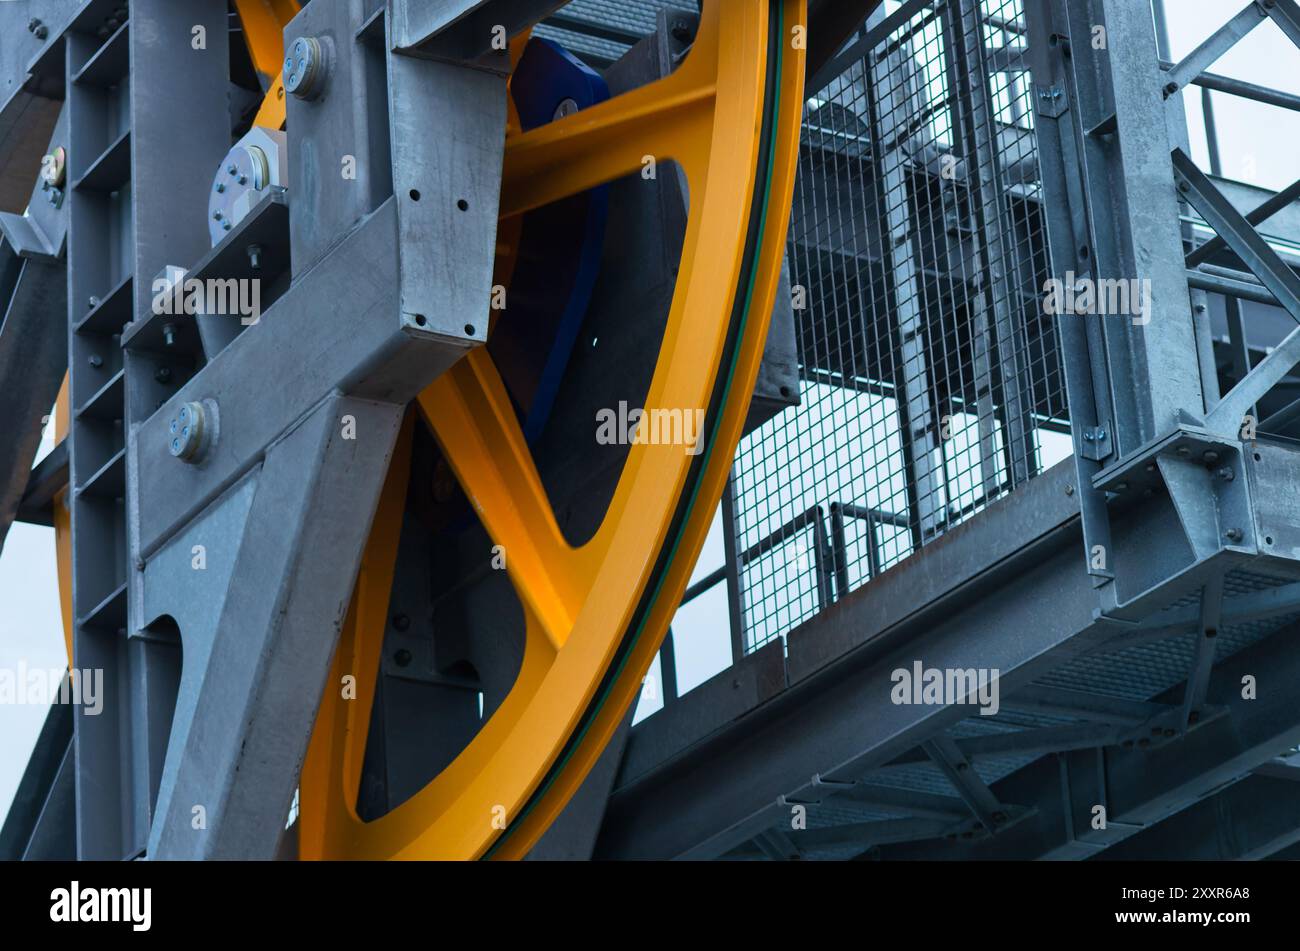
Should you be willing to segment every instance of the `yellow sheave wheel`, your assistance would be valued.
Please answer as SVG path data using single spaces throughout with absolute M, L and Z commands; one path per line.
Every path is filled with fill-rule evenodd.
M 504 229 L 528 211 L 642 170 L 645 158 L 679 163 L 689 184 L 689 214 L 676 289 L 645 407 L 705 411 L 701 453 L 689 456 L 680 445 L 633 444 L 601 527 L 587 544 L 572 548 L 561 533 L 501 378 L 485 347 L 475 350 L 419 396 L 421 414 L 494 543 L 505 547 L 508 573 L 525 612 L 526 638 L 522 666 L 508 695 L 458 757 L 413 797 L 379 818 L 364 823 L 355 810 L 409 473 L 410 429 L 399 440 L 301 775 L 299 845 L 301 858 L 519 858 L 527 853 L 577 789 L 634 701 L 686 586 L 724 486 L 752 394 L 778 282 L 793 190 L 802 108 L 806 0 L 717 0 L 705 4 L 695 42 L 682 65 L 668 77 L 526 133 L 508 129 L 500 207 Z M 356 677 L 357 698 L 343 700 L 338 685 L 345 673 Z

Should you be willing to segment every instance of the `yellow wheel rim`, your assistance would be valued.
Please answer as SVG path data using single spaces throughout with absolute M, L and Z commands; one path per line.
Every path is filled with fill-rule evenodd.
M 477 349 L 420 394 L 418 408 L 493 541 L 507 551 L 507 570 L 524 609 L 527 636 L 521 668 L 511 691 L 458 757 L 419 792 L 383 816 L 365 823 L 355 811 L 410 467 L 411 417 L 399 440 L 301 775 L 298 847 L 303 858 L 520 858 L 528 852 L 579 786 L 635 699 L 687 583 L 721 494 L 753 391 L 778 281 L 792 196 L 801 117 L 806 0 L 719 0 L 705 4 L 694 45 L 679 69 L 662 79 L 527 133 L 508 127 L 501 198 L 502 234 L 507 236 L 525 212 L 644 169 L 647 158 L 678 163 L 688 182 L 690 206 L 678 281 L 645 408 L 706 410 L 701 453 L 689 456 L 680 445 L 633 443 L 612 500 L 595 537 L 580 547 L 569 546 L 559 528 L 506 391 L 486 348 Z M 250 49 L 264 50 L 269 42 L 262 27 L 276 18 L 248 14 L 258 3 L 240 1 Z M 337 686 L 345 673 L 355 677 L 356 698 L 344 700 Z M 275 106 L 267 106 L 257 121 L 275 123 Z

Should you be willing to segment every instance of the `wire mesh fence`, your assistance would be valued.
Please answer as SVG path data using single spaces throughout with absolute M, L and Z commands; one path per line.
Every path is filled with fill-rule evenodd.
M 886 3 L 862 29 L 847 67 L 807 99 L 789 247 L 801 372 L 801 401 L 746 437 L 736 457 L 732 485 L 745 648 L 751 650 L 783 634 L 840 596 L 907 557 L 1071 452 L 1064 385 L 1055 329 L 1040 306 L 1048 265 L 1021 0 Z

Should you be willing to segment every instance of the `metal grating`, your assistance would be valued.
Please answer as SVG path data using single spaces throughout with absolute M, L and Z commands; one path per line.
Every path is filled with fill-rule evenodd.
M 553 16 L 536 27 L 533 33 L 558 43 L 596 67 L 603 67 L 617 60 L 641 37 L 654 32 L 659 9 L 694 10 L 694 0 L 572 0 L 557 11 Z
M 801 402 L 745 438 L 732 473 L 738 550 L 744 553 L 741 578 L 746 649 L 761 647 L 1070 453 L 1064 382 L 1055 329 L 1039 305 L 1049 269 L 1042 213 L 1030 83 L 1021 32 L 1020 0 L 949 0 L 937 3 L 887 3 L 860 33 L 866 53 L 807 100 L 789 248 L 801 365 Z

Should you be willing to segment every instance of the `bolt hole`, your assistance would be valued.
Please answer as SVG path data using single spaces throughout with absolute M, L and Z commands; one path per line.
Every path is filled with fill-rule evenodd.
M 1081 260 L 1087 261 L 1090 255 L 1090 250 L 1088 246 L 1082 246 L 1079 250 L 1079 255 Z
M 412 200 L 418 202 L 421 197 L 421 193 L 416 189 L 412 189 L 409 191 L 409 195 Z
M 1266 545 L 1273 545 L 1274 541 L 1272 536 L 1265 536 L 1265 541 Z
M 789 398 L 791 394 L 791 390 L 789 386 L 782 385 L 779 390 L 781 397 Z
M 457 206 L 460 211 L 464 212 L 468 210 L 469 204 L 466 200 L 462 198 L 457 201 Z
M 1257 461 L 1261 461 L 1262 457 L 1260 453 L 1254 453 L 1254 460 Z
M 464 325 L 464 330 L 466 334 L 472 336 L 475 332 L 475 326 L 471 324 Z
M 417 325 L 421 327 L 425 326 L 427 322 L 427 318 L 422 314 L 414 314 L 414 320 Z

